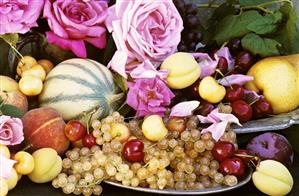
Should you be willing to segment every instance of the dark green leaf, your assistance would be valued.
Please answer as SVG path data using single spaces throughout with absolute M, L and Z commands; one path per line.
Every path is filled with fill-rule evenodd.
M 258 54 L 263 57 L 270 56 L 280 55 L 278 48 L 282 45 L 280 43 L 272 39 L 267 38 L 263 38 L 253 33 L 250 33 L 243 37 L 241 41 L 242 45 L 243 48 L 248 50 L 255 55 Z
M 247 28 L 247 26 L 251 23 L 256 20 L 260 20 L 262 17 L 257 11 L 251 10 L 250 11 L 246 11 L 239 15 L 229 15 L 224 18 L 219 23 L 218 27 L 217 27 L 215 32 L 214 39 L 219 44 L 217 45 L 221 45 L 225 42 L 233 38 L 239 37 L 243 37 L 245 35 L 250 32 Z
M 128 89 L 127 80 L 123 77 L 120 75 L 116 73 L 114 75 L 114 81 L 119 88 L 124 92 L 126 92 Z
M 1 38 L 6 42 L 15 47 L 16 47 L 17 41 L 18 43 L 19 35 L 16 33 L 12 34 L 6 34 L 0 35 L 0 39 Z
M 294 125 L 296 126 L 293 126 L 289 128 L 288 129 L 283 131 L 283 133 L 289 141 L 291 143 L 293 150 L 297 152 L 298 154 L 299 152 L 299 127 L 298 125 Z
M 126 104 L 122 106 L 118 111 L 122 116 L 127 116 L 132 110 L 132 108 L 128 105 Z
M 239 2 L 242 7 L 245 6 L 254 6 L 262 4 L 268 2 L 273 1 L 271 0 L 239 0 Z
M 23 116 L 24 112 L 16 107 L 12 105 L 8 104 L 3 104 L 1 108 L 1 111 L 3 115 L 5 115 L 14 117 L 18 117 L 19 118 Z
M 296 23 L 298 19 L 298 17 L 293 7 L 289 4 L 284 4 L 281 8 L 280 10 L 282 13 L 284 17 L 283 25 L 279 27 L 279 30 L 275 39 L 279 42 L 283 44 L 281 48 L 282 55 L 283 54 L 290 54 L 299 53 L 299 31 L 296 25 Z
M 251 31 L 261 35 L 273 33 L 277 30 L 278 24 L 282 19 L 282 15 L 281 12 L 277 12 L 273 14 L 269 14 L 261 18 L 250 23 L 247 27 L 247 29 Z

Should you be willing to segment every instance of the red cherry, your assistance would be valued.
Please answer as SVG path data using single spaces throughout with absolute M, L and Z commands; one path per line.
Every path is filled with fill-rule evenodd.
M 238 101 L 234 101 L 231 105 L 232 109 L 232 114 L 234 114 L 239 120 L 239 121 L 243 123 L 249 121 L 252 117 L 253 112 L 251 106 L 244 101 L 242 100 L 236 100 Z
M 92 134 L 89 134 L 85 135 L 82 139 L 82 143 L 84 147 L 86 147 L 90 148 L 95 145 L 96 145 L 96 139 Z
M 139 162 L 143 160 L 144 156 L 144 151 L 143 153 L 144 146 L 143 142 L 141 140 L 137 139 L 134 139 L 130 140 L 124 145 L 122 153 L 126 160 L 130 161 L 131 162 Z
M 251 155 L 250 155 L 248 150 L 243 149 L 240 149 L 236 150 L 234 154 L 243 161 L 246 165 L 250 162 L 251 158 L 247 157 L 242 157 L 242 155 L 249 156 L 253 156 Z M 238 156 L 239 154 L 241 156 Z M 238 155 L 236 155 L 237 153 Z
M 77 120 L 70 120 L 66 125 L 64 131 L 65 134 L 67 138 L 71 141 L 76 141 L 81 139 L 87 133 L 86 130 L 85 126 L 79 121 Z
M 194 114 L 202 115 L 203 116 L 207 116 L 213 109 L 214 111 L 215 106 L 212 104 L 206 101 L 202 100 L 200 101 L 201 103 L 200 107 L 196 110 L 195 109 Z
M 235 157 L 227 159 L 220 163 L 219 170 L 223 175 L 233 175 L 237 177 L 242 177 L 244 175 L 245 169 L 245 165 L 241 159 L 237 157 Z
M 235 148 L 233 144 L 229 142 L 225 141 L 220 141 L 216 143 L 215 144 L 211 152 L 212 152 L 213 157 L 218 161 L 221 162 L 229 158 L 234 154 Z
M 226 93 L 226 100 L 230 102 L 237 101 L 237 100 L 241 100 L 243 98 L 244 94 L 244 88 L 241 86 L 236 84 L 231 86 L 233 87 L 231 88 L 227 88 Z
M 242 52 L 239 52 L 235 58 L 235 66 L 237 67 L 237 71 L 241 73 L 246 73 L 254 62 L 254 58 L 250 53 L 245 51 L 240 51 Z
M 259 118 L 264 117 L 268 115 L 273 114 L 273 110 L 271 104 L 267 101 L 264 99 L 259 99 L 253 106 L 253 114 L 254 118 Z
M 228 63 L 226 59 L 227 58 L 221 57 L 220 56 L 218 62 L 217 66 L 219 70 L 220 70 L 223 75 L 227 73 L 228 71 Z

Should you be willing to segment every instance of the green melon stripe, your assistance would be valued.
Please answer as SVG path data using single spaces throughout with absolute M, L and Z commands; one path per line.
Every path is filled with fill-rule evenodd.
M 50 82 L 48 81 L 56 79 L 66 80 L 70 80 L 76 83 L 80 84 L 89 88 L 96 93 L 102 93 L 103 87 L 96 84 L 91 83 L 87 81 L 73 76 L 65 75 L 53 75 L 55 76 L 50 76 L 52 77 L 47 78 L 46 82 Z
M 109 112 L 107 112 L 108 105 L 106 104 L 101 104 L 98 106 L 96 106 L 88 110 L 83 113 L 81 113 L 71 118 L 72 119 L 81 119 L 87 112 L 87 114 L 91 112 L 95 109 L 98 110 L 100 108 L 101 108 L 101 112 L 99 116 L 101 117 L 106 116 L 107 116 Z
M 112 84 L 110 80 L 109 82 L 109 80 L 105 74 L 99 66 L 94 62 L 88 59 L 86 59 L 86 60 L 95 66 L 99 71 L 104 78 L 106 86 L 107 86 L 107 88 L 112 90 L 113 92 L 114 90 L 114 86 L 112 81 Z M 106 85 L 109 84 L 109 86 Z
M 99 77 L 90 70 L 80 64 L 76 63 L 62 63 L 65 65 L 72 66 L 82 70 L 83 71 L 92 77 L 97 83 L 106 87 L 106 90 L 109 90 L 109 87 L 105 84 L 107 83 L 103 83 L 100 79 L 99 81 Z M 106 77 L 104 77 L 105 82 L 108 82 Z M 94 64 L 97 68 L 99 67 Z M 91 63 L 93 62 L 88 61 Z
M 55 97 L 51 97 L 41 100 L 41 103 L 44 104 L 49 104 L 58 102 L 63 101 L 70 101 L 87 100 L 100 100 L 98 101 L 105 100 L 106 102 L 106 98 L 104 96 L 96 94 L 86 94 L 84 95 L 59 95 Z

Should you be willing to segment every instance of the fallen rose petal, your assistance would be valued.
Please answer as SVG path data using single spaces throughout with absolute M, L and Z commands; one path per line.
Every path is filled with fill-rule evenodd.
M 238 117 L 237 119 L 233 114 L 219 113 L 219 109 L 217 108 L 215 109 L 210 113 L 212 114 L 209 114 L 210 116 L 211 117 L 218 120 L 219 121 L 226 121 L 226 122 L 238 124 L 239 126 L 243 126 L 239 123 Z
M 114 54 L 112 58 L 107 67 L 110 68 L 125 78 L 127 78 L 126 69 L 127 68 L 125 68 L 128 56 L 126 52 L 117 50 Z
M 201 68 L 201 73 L 200 78 L 204 78 L 204 77 L 212 75 L 215 71 L 217 67 L 218 61 L 219 59 L 217 55 L 215 55 L 215 60 L 212 59 L 209 55 L 210 54 L 204 53 L 192 53 L 192 56 L 197 60 L 198 64 Z
M 210 133 L 212 134 L 212 138 L 216 141 L 217 141 L 221 138 L 225 131 L 228 124 L 228 122 L 224 121 L 223 122 L 215 123 L 214 123 L 208 127 L 202 130 L 201 133 L 211 132 Z
M 236 84 L 240 85 L 241 86 L 245 85 L 248 82 L 253 80 L 254 78 L 251 76 L 249 76 L 241 74 L 234 74 L 230 75 L 218 80 L 219 83 L 224 86 L 230 86 Z
M 157 76 L 163 79 L 167 78 L 168 74 L 168 70 L 161 70 L 157 71 L 153 64 L 148 60 L 145 60 L 145 61 L 137 65 L 136 68 L 131 71 L 130 74 L 131 77 L 136 79 L 137 78 L 154 78 Z
M 206 123 L 215 123 L 219 122 L 219 120 L 212 118 L 210 114 L 210 117 L 209 115 L 207 116 L 197 115 L 198 118 L 200 122 L 205 124 Z
M 46 32 L 46 36 L 48 41 L 50 44 L 54 44 L 60 47 L 65 50 L 69 50 L 73 52 L 76 56 L 83 58 L 85 58 L 87 57 L 85 45 L 83 40 L 72 40 L 64 38 L 62 38 L 58 36 L 52 32 L 48 31 L 50 32 Z
M 2 178 L 8 179 L 10 178 L 12 174 L 12 170 L 13 166 L 17 161 L 6 158 L 4 155 L 0 154 L 0 177 L 4 177 Z
M 260 99 L 264 98 L 264 96 L 262 95 L 258 95 L 255 91 L 251 90 L 244 89 L 244 101 L 248 103 L 252 103 L 257 100 Z
M 216 55 L 220 56 L 218 57 L 223 57 L 227 60 L 228 66 L 228 71 L 231 71 L 233 69 L 234 65 L 234 63 L 235 63 L 233 58 L 230 52 L 229 53 L 229 49 L 228 47 L 224 47 L 222 48 L 216 52 Z
M 200 102 L 198 101 L 187 101 L 179 103 L 172 107 L 171 111 L 170 116 L 183 117 L 192 115 L 193 110 L 195 110 L 200 104 Z

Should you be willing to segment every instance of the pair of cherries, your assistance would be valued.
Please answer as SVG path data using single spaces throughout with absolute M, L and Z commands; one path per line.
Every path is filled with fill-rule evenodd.
M 246 166 L 250 161 L 251 159 L 247 157 L 250 157 L 248 152 L 249 151 L 240 149 L 236 150 L 234 145 L 232 143 L 225 141 L 220 141 L 216 143 L 215 144 L 212 150 L 212 154 L 215 159 L 220 162 L 219 168 L 219 172 L 220 172 L 224 175 L 233 175 L 239 178 L 243 177 L 245 172 Z
M 263 98 L 256 101 L 252 106 L 243 100 L 244 95 L 244 91 L 245 91 L 243 87 L 239 85 L 232 85 L 230 89 L 229 87 L 227 90 L 225 99 L 231 103 L 232 110 L 232 114 L 233 114 L 243 123 L 248 121 L 252 119 L 253 118 L 257 119 L 258 118 L 264 117 L 268 115 L 273 114 L 273 110 L 270 103 L 264 99 Z

